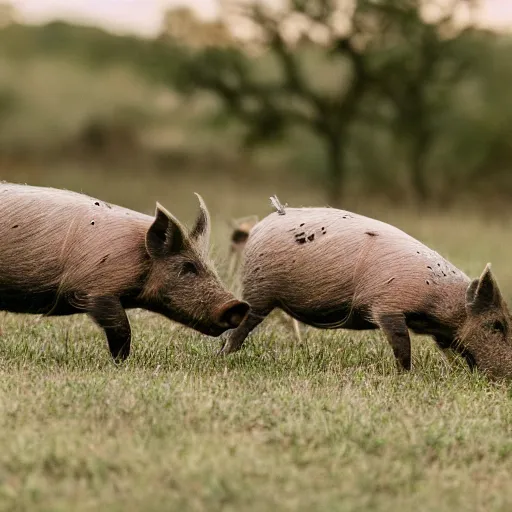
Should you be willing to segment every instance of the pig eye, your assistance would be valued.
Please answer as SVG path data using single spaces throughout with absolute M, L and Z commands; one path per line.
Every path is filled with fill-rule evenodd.
M 198 273 L 198 269 L 196 265 L 194 263 L 190 262 L 185 262 L 182 267 L 181 272 L 180 270 L 180 275 L 197 275 Z
M 495 321 L 494 321 L 492 326 L 493 330 L 502 334 L 506 333 L 505 332 L 505 326 L 501 321 L 497 320 Z

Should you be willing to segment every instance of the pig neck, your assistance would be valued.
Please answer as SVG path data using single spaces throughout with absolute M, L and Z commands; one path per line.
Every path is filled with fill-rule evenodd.
M 466 291 L 470 281 L 465 275 L 464 278 L 459 279 L 449 284 L 444 284 L 437 292 L 434 299 L 425 312 L 421 313 L 412 312 L 406 315 L 408 324 L 413 331 L 422 334 L 426 334 L 441 338 L 452 339 L 458 337 L 459 332 L 466 322 L 467 314 L 465 303 Z
M 137 286 L 125 291 L 121 294 L 120 299 L 121 303 L 125 309 L 143 308 L 151 311 L 152 301 L 146 298 L 145 293 L 144 284 L 141 283 L 140 286 Z
M 116 251 L 116 245 L 110 245 L 110 252 L 121 254 L 118 259 L 113 258 L 109 261 L 112 266 L 111 280 L 117 283 L 114 287 L 117 291 L 113 294 L 118 296 L 124 308 L 128 309 L 137 308 L 151 309 L 151 305 L 154 301 L 151 288 L 151 282 L 155 283 L 155 278 L 153 277 L 154 263 L 147 252 L 145 244 L 146 234 L 152 222 L 152 217 L 146 217 L 136 224 L 131 221 L 130 229 L 134 236 L 116 241 L 120 245 Z

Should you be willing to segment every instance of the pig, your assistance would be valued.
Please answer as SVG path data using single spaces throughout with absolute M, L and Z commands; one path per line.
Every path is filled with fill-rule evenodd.
M 86 313 L 104 330 L 112 357 L 117 362 L 125 360 L 130 353 L 131 331 L 125 309 L 140 308 L 155 312 L 207 335 L 218 336 L 227 330 L 238 327 L 249 310 L 248 304 L 235 298 L 222 284 L 208 258 L 210 230 L 210 217 L 206 206 L 200 195 L 196 193 L 201 211 L 190 233 L 171 213 L 158 203 L 153 217 L 74 192 L 49 188 L 0 183 L 0 311 L 51 316 Z
M 230 254 L 228 266 L 228 278 L 234 282 L 240 266 L 244 249 L 250 234 L 250 230 L 257 224 L 259 220 L 257 216 L 251 216 L 238 219 L 232 219 L 230 224 L 232 229 L 230 243 Z M 297 320 L 283 313 L 282 318 L 288 325 L 290 322 L 296 339 L 299 344 L 302 343 L 302 339 L 299 324 Z
M 511 317 L 489 264 L 478 278 L 472 280 L 463 272 L 422 243 L 392 225 L 347 211 L 331 208 L 286 208 L 279 206 L 277 211 L 264 218 L 251 230 L 245 249 L 242 275 L 243 299 L 251 305 L 251 311 L 241 324 L 226 337 L 220 354 L 228 354 L 239 350 L 248 334 L 275 308 L 280 308 L 299 321 L 320 328 L 333 329 L 340 328 L 358 330 L 381 329 L 391 346 L 399 368 L 408 371 L 411 367 L 411 347 L 409 331 L 432 336 L 439 347 L 450 353 L 459 353 L 472 369 L 477 368 L 492 377 L 511 378 L 512 371 Z
M 236 219 L 232 219 L 230 223 L 231 233 L 229 250 L 228 271 L 228 277 L 233 280 L 239 268 L 241 257 L 251 229 L 258 223 L 259 219 L 257 216 L 252 216 Z

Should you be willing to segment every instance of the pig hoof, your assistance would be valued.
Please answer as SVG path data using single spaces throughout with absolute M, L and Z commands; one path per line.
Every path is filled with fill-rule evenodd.
M 128 356 L 127 354 L 122 354 L 112 357 L 112 361 L 113 361 L 115 367 L 121 367 L 126 360 L 127 360 Z
M 226 347 L 224 344 L 219 351 L 217 353 L 218 356 L 225 356 L 229 354 L 230 352 Z
M 228 343 L 224 344 L 217 354 L 217 355 L 221 356 L 225 356 L 230 354 L 239 350 L 239 348 L 227 345 L 227 344 Z

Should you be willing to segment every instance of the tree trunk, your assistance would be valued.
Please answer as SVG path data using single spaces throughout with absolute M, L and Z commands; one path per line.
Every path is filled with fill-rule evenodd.
M 330 206 L 338 208 L 341 207 L 343 192 L 345 173 L 342 137 L 339 134 L 327 135 L 326 142 L 328 173 L 326 182 L 327 192 L 327 198 Z
M 421 140 L 414 140 L 412 143 L 410 167 L 411 177 L 411 182 L 413 189 L 415 199 L 419 205 L 423 205 L 429 200 L 429 191 L 425 174 L 425 168 L 426 144 Z

